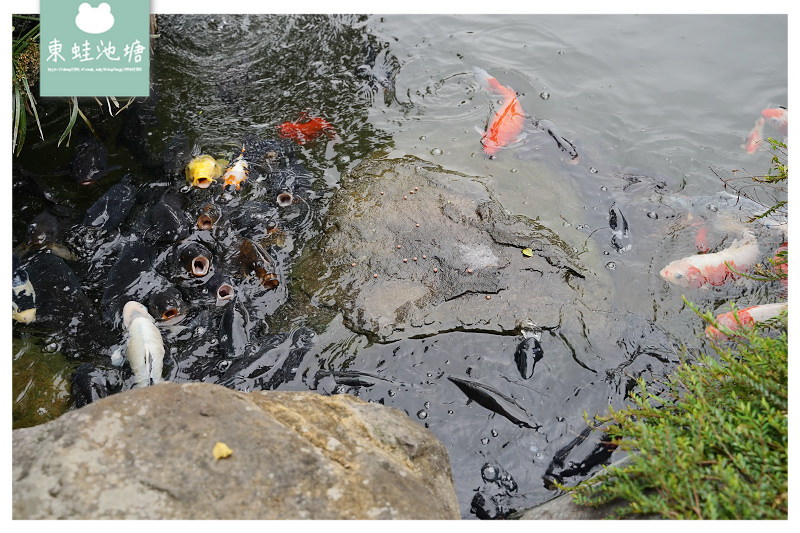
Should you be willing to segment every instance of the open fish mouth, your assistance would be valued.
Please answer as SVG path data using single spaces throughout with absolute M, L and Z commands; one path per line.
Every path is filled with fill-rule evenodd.
M 201 255 L 193 258 L 191 261 L 189 270 L 192 275 L 196 277 L 200 277 L 204 276 L 209 273 L 210 267 L 210 260 L 206 257 Z
M 294 198 L 292 194 L 288 192 L 283 192 L 278 194 L 276 200 L 276 204 L 281 207 L 285 207 L 291 205 L 293 202 Z
M 216 295 L 217 303 L 224 302 L 229 300 L 233 298 L 234 293 L 234 289 L 231 285 L 227 283 L 223 283 L 216 291 Z
M 171 320 L 175 318 L 180 314 L 178 309 L 174 308 L 169 308 L 162 313 L 161 318 L 166 321 Z
M 210 187 L 214 180 L 208 177 L 199 177 L 194 180 L 193 185 L 196 187 L 203 189 Z
M 211 217 L 206 214 L 203 214 L 198 217 L 197 221 L 197 225 L 199 229 L 204 230 L 210 230 L 213 226 L 213 221 Z

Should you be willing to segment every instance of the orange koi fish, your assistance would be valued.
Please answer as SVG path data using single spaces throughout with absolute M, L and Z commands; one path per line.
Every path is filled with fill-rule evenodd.
M 749 155 L 750 154 L 754 153 L 763 139 L 765 122 L 765 118 L 761 117 L 755 121 L 755 125 L 749 134 L 745 145 L 745 149 Z
M 245 149 L 243 146 L 240 154 L 233 164 L 228 167 L 223 177 L 223 188 L 228 191 L 240 189 L 242 183 L 247 179 L 249 172 L 249 164 L 244 158 Z
M 282 137 L 293 139 L 302 145 L 324 133 L 332 139 L 335 135 L 335 131 L 330 123 L 320 117 L 308 118 L 306 113 L 302 113 L 300 119 L 295 122 L 286 122 L 278 126 L 279 133 Z
M 481 142 L 485 153 L 490 156 L 494 155 L 500 148 L 517 140 L 524 126 L 525 114 L 514 90 L 510 88 L 502 86 L 497 80 L 482 69 L 474 66 L 474 72 L 477 79 L 487 89 L 504 97 L 500 108 L 491 119 L 485 132 L 481 132 L 483 136 Z
M 763 322 L 776 317 L 789 308 L 787 303 L 775 303 L 769 304 L 753 306 L 733 312 L 733 311 L 721 314 L 716 316 L 716 320 L 717 324 L 730 330 L 734 333 L 743 328 L 751 327 L 754 323 Z M 710 325 L 705 329 L 705 333 L 708 338 L 718 340 L 728 338 L 728 335 L 725 334 L 716 327 Z
M 698 288 L 708 285 L 719 286 L 730 280 L 734 280 L 737 276 L 726 264 L 740 272 L 748 270 L 756 264 L 760 253 L 757 241 L 752 233 L 748 233 L 740 240 L 736 240 L 727 248 L 719 252 L 701 255 L 693 255 L 672 262 L 662 269 L 659 273 L 662 278 L 669 282 L 680 286 Z

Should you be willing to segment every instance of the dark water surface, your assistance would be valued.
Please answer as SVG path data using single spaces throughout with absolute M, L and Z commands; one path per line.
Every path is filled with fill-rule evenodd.
M 701 320 L 682 302 L 683 295 L 704 309 L 716 310 L 732 299 L 743 305 L 776 301 L 777 287 L 742 282 L 710 289 L 682 289 L 663 282 L 657 272 L 670 261 L 695 253 L 695 221 L 706 221 L 713 246 L 724 247 L 742 233 L 744 214 L 724 196 L 719 176 L 766 172 L 772 155 L 764 151 L 748 155 L 741 146 L 763 108 L 788 104 L 786 16 L 367 16 L 163 15 L 152 58 L 152 97 L 111 120 L 91 99 L 82 104 L 108 151 L 109 173 L 94 186 L 80 186 L 64 176 L 74 149 L 54 146 L 67 121 L 64 103 L 44 100 L 40 111 L 48 141 L 38 143 L 32 129 L 14 172 L 12 245 L 27 262 L 36 254 L 29 225 L 47 212 L 56 220 L 44 244 L 74 254 L 64 261 L 110 340 L 80 340 L 88 324 L 66 315 L 43 324 L 13 326 L 14 428 L 47 422 L 72 406 L 69 381 L 76 367 L 89 362 L 130 387 L 129 366 L 112 367 L 109 356 L 123 341 L 112 299 L 136 298 L 129 287 L 116 295 L 105 290 L 121 253 L 141 244 L 166 265 L 173 246 L 145 235 L 149 211 L 167 189 L 185 198 L 185 209 L 194 213 L 209 196 L 184 189 L 183 166 L 195 151 L 232 161 L 249 139 L 277 140 L 277 125 L 307 115 L 325 117 L 337 134 L 294 148 L 290 164 L 263 162 L 253 165 L 251 187 L 233 202 L 239 221 L 207 239 L 222 258 L 214 267 L 227 273 L 244 237 L 262 242 L 277 264 L 280 287 L 271 292 L 252 279 L 236 279 L 246 299 L 218 307 L 201 286 L 181 285 L 187 318 L 175 325 L 161 325 L 166 347 L 165 378 L 176 381 L 210 381 L 241 389 L 316 390 L 324 394 L 349 393 L 402 410 L 436 434 L 448 447 L 463 517 L 495 518 L 545 501 L 557 494 L 542 481 L 546 475 L 571 484 L 585 478 L 610 456 L 598 434 L 585 432 L 584 415 L 622 406 L 637 377 L 653 380 L 675 367 L 685 343 L 690 355 L 703 348 Z M 325 226 L 325 213 L 343 178 L 364 158 L 411 155 L 480 179 L 510 213 L 539 221 L 571 246 L 593 278 L 573 306 L 565 307 L 558 327 L 536 332 L 541 353 L 532 376 L 522 374 L 515 358 L 522 336 L 474 331 L 455 331 L 383 344 L 350 330 L 336 310 L 318 307 L 300 288 L 291 267 L 306 254 L 313 254 Z M 475 65 L 515 91 L 529 116 L 550 121 L 579 151 L 576 161 L 558 147 L 551 136 L 529 123 L 523 139 L 489 159 L 482 151 L 479 133 L 499 104 L 474 78 Z M 93 247 L 73 239 L 88 207 L 116 183 L 133 182 L 139 198 L 118 228 Z M 753 227 L 765 258 L 784 241 L 785 228 Z M 275 180 L 288 178 L 299 201 L 283 211 L 274 207 Z M 530 424 L 519 424 L 518 409 L 529 416 Z M 55 288 L 74 296 L 75 286 Z M 280 238 L 266 221 L 278 224 Z

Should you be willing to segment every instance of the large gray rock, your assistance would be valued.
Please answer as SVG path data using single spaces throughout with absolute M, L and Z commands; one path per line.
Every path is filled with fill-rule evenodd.
M 572 303 L 583 291 L 584 277 L 596 277 L 578 264 L 576 252 L 549 229 L 529 218 L 508 215 L 479 179 L 453 172 L 408 155 L 400 159 L 367 160 L 355 169 L 332 200 L 326 234 L 317 250 L 307 255 L 296 270 L 302 288 L 317 305 L 341 311 L 347 327 L 383 343 L 455 330 L 506 333 L 514 331 L 522 320 L 529 319 L 544 329 L 558 326 L 563 305 Z M 526 257 L 521 250 L 532 247 L 533 257 Z
M 459 512 L 447 451 L 431 433 L 399 411 L 345 395 L 323 396 L 309 392 L 237 392 L 217 385 L 165 383 L 114 395 L 69 413 L 47 424 L 13 431 L 13 519 L 27 519 L 459 519 Z M 211 452 L 218 441 L 233 449 L 229 457 L 216 459 Z

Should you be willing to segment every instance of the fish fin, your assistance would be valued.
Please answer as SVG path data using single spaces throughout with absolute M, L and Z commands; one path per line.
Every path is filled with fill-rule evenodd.
M 122 353 L 122 349 L 118 347 L 111 355 L 111 364 L 118 367 L 123 365 L 125 359 L 125 355 Z

